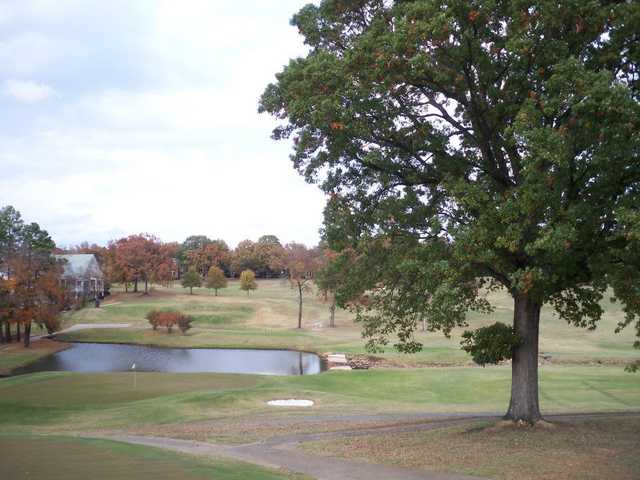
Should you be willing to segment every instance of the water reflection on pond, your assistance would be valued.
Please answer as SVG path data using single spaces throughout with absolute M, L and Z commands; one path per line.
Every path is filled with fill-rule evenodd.
M 322 369 L 320 358 L 316 354 L 283 350 L 221 349 L 194 349 L 172 348 L 132 345 L 85 343 L 74 343 L 70 348 L 45 357 L 24 367 L 14 370 L 13 374 L 21 374 L 45 371 L 104 372 L 130 371 L 134 363 L 137 371 L 188 373 L 211 372 L 222 373 L 236 373 L 278 375 L 318 374 Z

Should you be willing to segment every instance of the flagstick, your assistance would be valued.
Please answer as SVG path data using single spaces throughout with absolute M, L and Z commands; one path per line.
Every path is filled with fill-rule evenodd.
M 134 374 L 134 389 L 138 388 L 137 387 L 137 376 L 136 365 L 137 364 L 133 363 L 131 369 L 133 370 Z

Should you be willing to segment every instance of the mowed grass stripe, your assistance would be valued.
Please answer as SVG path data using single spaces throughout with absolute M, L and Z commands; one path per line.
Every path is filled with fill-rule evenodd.
M 275 398 L 308 398 L 316 401 L 316 406 L 304 413 L 481 412 L 503 412 L 507 406 L 511 372 L 508 367 L 483 368 L 400 369 L 327 373 L 313 376 L 281 377 L 246 375 L 138 373 L 136 389 L 133 384 L 133 375 L 128 373 L 94 374 L 65 373 L 28 375 L 23 378 L 0 380 L 0 424 L 7 426 L 34 425 L 58 425 L 72 428 L 126 427 L 132 425 L 151 425 L 274 412 L 265 402 Z M 614 411 L 640 409 L 640 376 L 627 373 L 620 367 L 575 367 L 545 366 L 540 374 L 542 412 Z

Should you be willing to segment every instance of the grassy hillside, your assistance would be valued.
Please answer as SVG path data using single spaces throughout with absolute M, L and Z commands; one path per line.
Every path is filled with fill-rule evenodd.
M 133 328 L 125 330 L 101 330 L 77 332 L 61 337 L 67 340 L 125 342 L 178 346 L 212 346 L 235 347 L 291 348 L 320 351 L 338 351 L 350 353 L 365 353 L 359 325 L 354 325 L 352 314 L 339 310 L 336 317 L 338 328 L 328 328 L 328 305 L 312 292 L 305 297 L 302 331 L 297 329 L 297 296 L 287 283 L 280 280 L 259 281 L 259 288 L 248 297 L 234 281 L 216 297 L 207 289 L 194 289 L 194 296 L 179 288 L 166 289 L 157 288 L 149 295 L 117 293 L 99 309 L 89 308 L 64 315 L 65 325 L 76 323 L 131 323 Z M 606 300 L 603 305 L 606 313 L 595 332 L 573 327 L 556 317 L 551 308 L 544 308 L 542 313 L 540 350 L 551 356 L 551 361 L 575 363 L 592 362 L 623 363 L 638 357 L 640 352 L 632 348 L 635 333 L 629 328 L 618 334 L 613 333 L 616 325 L 624 317 L 619 305 Z M 386 358 L 411 365 L 469 363 L 469 357 L 458 347 L 463 329 L 456 329 L 449 340 L 439 333 L 417 332 L 416 336 L 424 345 L 423 351 L 414 355 L 399 355 L 390 347 L 385 354 Z M 195 316 L 194 329 L 186 336 L 151 331 L 143 316 L 153 308 L 175 308 Z M 496 310 L 491 315 L 468 314 L 469 325 L 473 328 L 498 321 L 510 323 L 512 316 L 512 302 L 506 291 L 491 293 L 489 297 Z

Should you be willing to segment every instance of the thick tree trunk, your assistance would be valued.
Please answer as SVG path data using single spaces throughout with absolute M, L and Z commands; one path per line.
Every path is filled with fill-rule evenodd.
M 31 322 L 29 322 L 25 324 L 24 335 L 24 346 L 29 348 L 30 344 L 31 326 Z
M 138 292 L 138 281 L 136 278 L 134 281 L 134 288 L 133 292 L 136 293 Z
M 147 295 L 148 295 L 148 281 L 149 280 L 145 279 L 145 289 L 144 294 Z
M 536 302 L 526 295 L 521 294 L 516 296 L 514 300 L 514 327 L 522 342 L 514 351 L 512 361 L 512 377 L 511 396 L 509 408 L 504 418 L 516 421 L 524 421 L 528 423 L 534 423 L 541 419 L 538 396 L 538 351 L 539 325 L 541 304 Z
M 125 293 L 128 293 L 128 282 L 126 282 L 124 283 L 125 289 Z
M 0 323 L 0 344 L 1 344 L 5 343 L 4 332 L 3 323 Z
M 303 294 L 301 285 L 298 285 L 299 293 L 299 301 L 298 322 L 298 329 L 301 329 L 302 325 L 302 312 L 303 300 L 302 296 Z
M 16 340 L 17 342 L 21 342 L 21 332 L 20 323 L 16 323 Z
M 10 325 L 9 321 L 6 321 L 4 326 L 5 328 L 5 340 L 7 343 L 11 343 L 12 342 L 12 338 L 11 334 Z
M 193 295 L 193 287 L 190 287 L 190 295 Z

